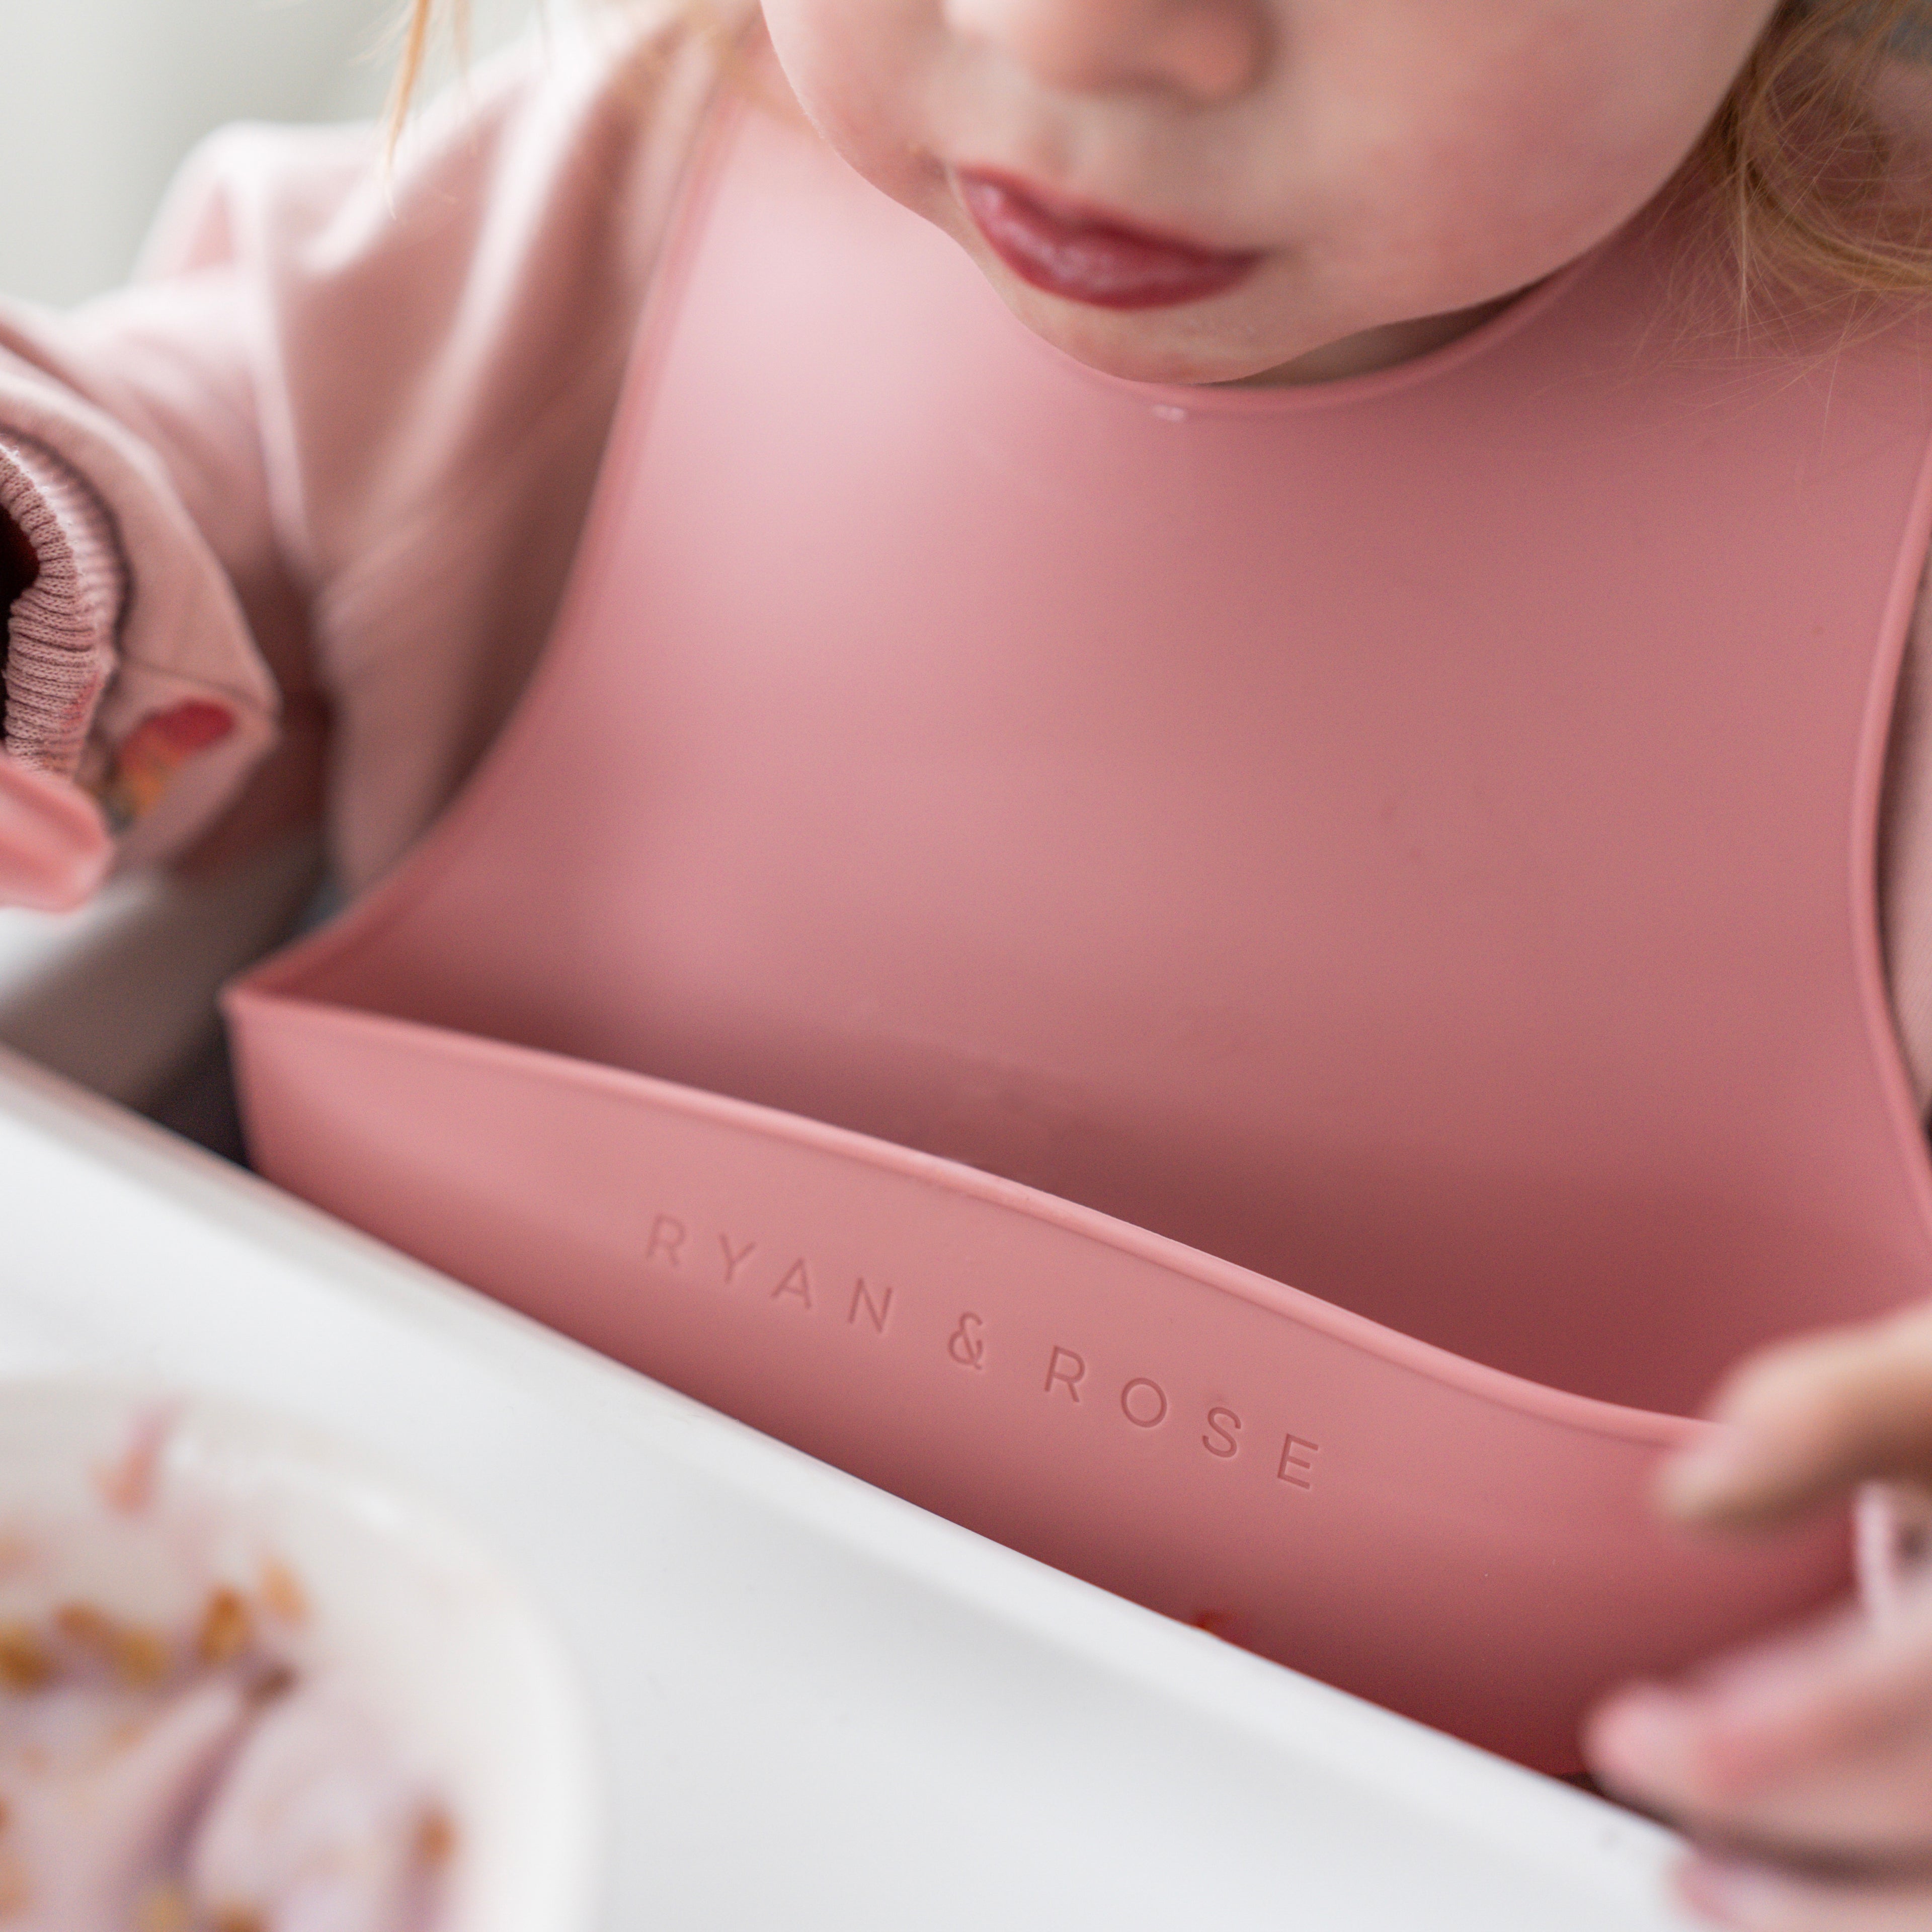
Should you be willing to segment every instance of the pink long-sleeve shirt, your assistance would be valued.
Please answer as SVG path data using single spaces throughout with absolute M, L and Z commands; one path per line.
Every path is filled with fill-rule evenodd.
M 131 861 L 180 854 L 217 828 L 232 840 L 322 809 L 345 885 L 367 884 L 434 817 L 498 729 L 542 644 L 576 543 L 639 312 L 684 160 L 718 68 L 710 40 L 625 11 L 518 50 L 429 111 L 390 169 L 376 130 L 233 128 L 207 143 L 175 184 L 130 286 L 74 312 L 0 308 L 0 501 L 39 553 L 40 578 L 14 610 L 8 668 L 8 748 L 31 763 L 78 774 L 110 807 Z
M 622 376 L 682 172 L 729 43 L 672 14 L 631 8 L 530 41 L 434 105 L 387 166 L 376 130 L 234 128 L 206 143 L 178 180 L 130 286 L 71 313 L 0 305 L 0 507 L 28 540 L 38 574 L 11 605 L 6 669 L 8 750 L 32 764 L 78 776 L 104 803 L 128 862 L 235 850 L 320 815 L 339 880 L 351 892 L 380 875 L 446 805 L 502 724 L 544 640 L 578 541 Z M 1932 596 L 1922 593 L 1895 715 L 1880 835 L 1880 897 L 1892 1004 L 1922 1112 L 1932 1094 Z

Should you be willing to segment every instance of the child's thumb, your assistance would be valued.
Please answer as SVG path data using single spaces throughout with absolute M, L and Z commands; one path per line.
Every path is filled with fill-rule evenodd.
M 98 811 L 87 795 L 68 781 L 34 771 L 0 755 L 0 903 L 44 910 L 63 910 L 82 903 L 99 885 L 112 859 L 112 844 Z
M 1773 1522 L 1875 1479 L 1932 1486 L 1932 1305 L 1882 1322 L 1780 1343 L 1748 1359 L 1721 1384 L 1708 1413 L 1720 1426 L 1698 1444 L 1671 1459 L 1660 1472 L 1658 1495 L 1666 1512 L 1684 1521 L 1747 1528 Z

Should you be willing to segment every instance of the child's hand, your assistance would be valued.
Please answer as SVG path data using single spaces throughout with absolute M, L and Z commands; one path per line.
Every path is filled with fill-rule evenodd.
M 1721 1659 L 1676 1684 L 1626 1688 L 1598 1709 L 1586 1729 L 1588 1754 L 1605 1784 L 1676 1821 L 1700 1846 L 1679 1876 L 1690 1904 L 1717 1922 L 1772 1932 L 1924 1932 L 1932 1925 L 1932 1580 L 1912 1581 L 1894 1616 L 1879 1624 L 1850 1609 L 1810 1629 Z M 1904 1484 L 1900 1508 L 1923 1515 L 1932 1492 L 1932 1307 L 1880 1323 L 1784 1346 L 1754 1358 L 1729 1380 L 1713 1410 L 1729 1432 L 1666 1466 L 1660 1492 L 1666 1510 L 1687 1522 L 1742 1528 L 1771 1524 L 1872 1478 Z
M 84 792 L 69 782 L 33 771 L 0 754 L 0 904 L 49 910 L 64 910 L 82 902 L 98 886 L 112 860 L 112 843 L 97 808 Z

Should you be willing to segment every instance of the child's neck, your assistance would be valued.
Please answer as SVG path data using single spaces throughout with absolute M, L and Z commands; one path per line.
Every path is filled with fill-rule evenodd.
M 1274 387 L 1331 381 L 1368 374 L 1397 365 L 1448 344 L 1468 332 L 1517 298 L 1511 295 L 1466 310 L 1378 326 L 1354 334 L 1226 386 Z

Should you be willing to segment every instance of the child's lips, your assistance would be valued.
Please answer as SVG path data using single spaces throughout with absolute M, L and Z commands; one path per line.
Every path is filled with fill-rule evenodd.
M 1229 289 L 1246 276 L 1261 258 L 1257 253 L 1214 250 L 1075 210 L 1003 176 L 963 169 L 954 175 L 961 200 L 990 247 L 1016 275 L 1048 293 L 1095 306 L 1123 309 L 1169 306 L 1204 298 Z

